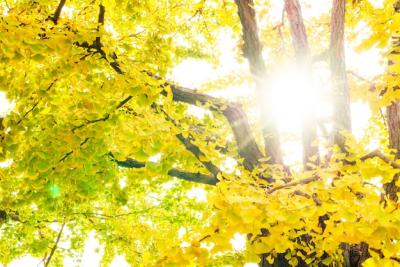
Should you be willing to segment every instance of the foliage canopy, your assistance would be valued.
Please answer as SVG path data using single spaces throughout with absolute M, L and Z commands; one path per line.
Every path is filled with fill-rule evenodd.
M 345 147 L 321 137 L 319 148 L 328 151 L 325 156 L 314 155 L 303 172 L 280 164 L 278 154 L 269 153 L 271 147 L 257 116 L 248 116 L 247 111 L 257 103 L 257 97 L 242 97 L 239 103 L 209 96 L 207 91 L 243 84 L 250 87 L 260 87 L 259 77 L 272 66 L 292 59 L 302 48 L 296 45 L 292 48 L 282 40 L 296 39 L 287 25 L 270 25 L 271 1 L 255 1 L 260 31 L 246 32 L 245 20 L 254 17 L 248 9 L 250 1 L 199 0 L 71 1 L 22 1 L 3 1 L 0 5 L 0 89 L 15 106 L 0 121 L 0 156 L 8 165 L 0 169 L 0 262 L 7 264 L 22 255 L 29 254 L 41 258 L 46 266 L 62 266 L 64 257 L 80 257 L 85 241 L 93 230 L 104 248 L 102 262 L 106 267 L 116 255 L 122 255 L 133 266 L 240 266 L 247 262 L 264 261 L 268 264 L 284 259 L 292 266 L 309 265 L 341 266 L 346 260 L 346 246 L 359 248 L 367 243 L 369 255 L 363 266 L 394 266 L 400 264 L 400 212 L 397 191 L 388 192 L 386 184 L 391 184 L 397 190 L 400 167 L 396 149 L 389 141 L 389 129 L 380 111 L 398 101 L 398 33 L 400 17 L 395 0 L 385 0 L 383 6 L 377 7 L 368 1 L 347 1 L 346 41 L 362 52 L 377 46 L 389 63 L 386 72 L 369 82 L 348 76 L 351 101 L 362 100 L 368 103 L 372 112 L 369 129 L 361 140 L 356 140 L 349 131 L 340 132 L 345 139 Z M 195 90 L 182 87 L 167 79 L 175 66 L 188 58 L 205 60 L 219 67 L 222 63 L 216 47 L 223 32 L 237 42 L 237 60 L 242 60 L 242 47 L 250 64 L 250 71 L 238 71 Z M 306 22 L 312 55 L 329 49 L 329 14 L 321 14 Z M 186 193 L 199 188 L 208 192 L 208 202 L 195 201 Z M 233 250 L 231 239 L 239 233 L 245 237 L 245 250 Z M 189 112 L 190 106 L 197 106 L 210 111 L 201 117 Z M 233 171 L 222 167 L 231 158 L 237 162 Z M 359 26 L 371 29 L 360 40 Z M 370 142 L 378 143 L 378 150 L 369 150 Z M 265 64 L 260 58 L 262 45 L 264 49 Z M 249 46 L 253 40 L 259 40 L 258 46 Z

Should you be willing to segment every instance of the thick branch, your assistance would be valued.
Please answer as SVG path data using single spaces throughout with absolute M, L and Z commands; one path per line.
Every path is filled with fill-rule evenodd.
M 202 152 L 198 146 L 192 143 L 193 137 L 190 133 L 187 137 L 184 137 L 183 134 L 179 133 L 180 134 L 176 134 L 177 139 L 184 145 L 187 151 L 191 152 L 202 165 L 212 174 L 216 177 L 219 173 L 221 173 L 220 169 L 210 161 L 206 159 L 206 155 Z M 157 111 L 161 111 L 164 115 L 166 119 L 167 120 L 174 124 L 177 128 L 180 128 L 178 123 L 160 106 L 159 106 L 154 103 L 153 102 L 152 107 L 152 108 Z
M 0 223 L 6 221 L 8 217 L 9 218 L 12 219 L 10 220 L 21 222 L 20 218 L 19 218 L 18 214 L 8 212 L 4 210 L 0 210 Z
M 194 182 L 211 185 L 216 185 L 218 181 L 216 177 L 216 176 L 211 175 L 207 175 L 200 173 L 196 173 L 184 171 L 177 169 L 173 168 L 168 171 L 169 176 L 181 179 L 188 181 Z M 146 163 L 140 162 L 133 159 L 128 159 L 124 161 L 120 161 L 116 160 L 115 161 L 118 165 L 119 166 L 125 168 L 144 168 L 146 165 Z
M 100 4 L 99 7 L 99 11 L 98 22 L 101 26 L 102 25 L 104 24 L 105 12 L 105 8 L 104 6 Z
M 210 161 L 204 160 L 205 156 L 203 152 L 199 149 L 199 147 L 195 145 L 191 142 L 189 138 L 185 138 L 182 134 L 177 134 L 176 136 L 181 143 L 185 146 L 185 148 L 193 154 L 199 162 L 201 162 L 206 169 L 212 174 L 216 177 L 220 172 L 219 168 Z
M 387 156 L 380 151 L 379 150 L 375 150 L 360 158 L 362 161 L 376 157 L 381 159 L 383 161 L 388 164 L 393 168 L 398 169 L 400 169 L 400 164 L 395 161 L 392 160 Z
M 262 126 L 264 139 L 265 153 L 270 158 L 269 163 L 274 164 L 282 164 L 282 157 L 280 148 L 280 144 L 276 120 L 273 116 L 271 101 L 272 102 L 271 96 L 265 87 L 265 64 L 262 55 L 262 46 L 258 36 L 258 29 L 253 0 L 234 0 L 238 8 L 238 14 L 241 22 L 242 28 L 244 45 L 243 50 L 244 56 L 248 59 L 250 67 L 250 71 L 253 75 L 255 79 L 259 102 L 258 103 L 261 113 Z
M 235 103 L 225 101 L 208 95 L 197 93 L 196 91 L 186 88 L 170 84 L 168 84 L 172 90 L 173 96 L 173 100 L 194 105 L 201 105 L 203 106 L 210 105 L 210 109 L 222 113 L 228 121 L 233 131 L 238 148 L 238 153 L 244 160 L 244 165 L 246 169 L 251 170 L 258 164 L 258 160 L 263 157 L 262 153 L 257 144 L 254 137 L 246 115 L 244 111 L 240 105 Z

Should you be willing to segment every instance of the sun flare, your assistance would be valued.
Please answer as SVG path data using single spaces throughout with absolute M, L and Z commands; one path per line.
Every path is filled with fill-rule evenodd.
M 168 266 L 340 266 L 344 265 L 391 266 L 400 262 L 399 200 L 400 191 L 400 0 L 222 0 L 70 1 L 9 0 L 0 2 L 0 146 L 0 266 Z

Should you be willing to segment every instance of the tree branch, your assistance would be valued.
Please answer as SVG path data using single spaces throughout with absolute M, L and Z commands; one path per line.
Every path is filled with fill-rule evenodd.
M 79 47 L 85 48 L 86 49 L 88 53 L 93 53 L 93 55 L 97 53 L 100 54 L 102 59 L 106 60 L 109 64 L 118 74 L 123 75 L 124 73 L 121 68 L 118 61 L 117 60 L 117 56 L 115 52 L 110 55 L 112 61 L 111 61 L 107 58 L 107 54 L 105 52 L 102 48 L 101 40 L 100 36 L 97 36 L 96 38 L 90 46 L 88 42 L 81 42 L 83 43 L 75 42 L 74 44 Z M 98 23 L 97 32 L 101 31 L 100 30 L 100 25 L 104 25 L 105 17 L 105 8 L 104 6 L 100 4 L 99 7 Z M 87 58 L 86 57 L 91 54 L 83 56 L 81 59 Z M 94 52 L 91 51 L 94 50 Z
M 189 172 L 173 168 L 168 171 L 169 176 L 188 181 L 205 184 L 212 185 L 216 185 L 218 181 L 218 180 L 215 176 L 211 175 L 207 175 L 200 173 Z M 118 165 L 119 167 L 128 168 L 144 168 L 146 165 L 146 163 L 140 162 L 136 160 L 132 159 L 128 159 L 123 161 L 121 161 L 114 159 L 114 160 Z
M 220 172 L 219 168 L 210 161 L 204 160 L 205 156 L 198 146 L 195 145 L 191 142 L 190 137 L 186 138 L 185 138 L 181 133 L 176 135 L 176 136 L 181 143 L 185 146 L 185 148 L 193 154 L 199 162 L 201 162 L 204 167 L 212 174 L 213 174 L 215 178 Z
M 92 124 L 102 121 L 104 122 L 108 120 L 110 117 L 111 113 L 106 113 L 103 117 L 92 120 L 87 120 L 86 123 L 81 124 L 72 128 L 71 130 L 73 133 L 77 130 L 86 126 Z M 128 96 L 117 105 L 114 111 L 119 109 L 122 107 L 132 99 L 132 96 Z
M 46 261 L 44 265 L 46 267 L 48 267 L 51 260 L 57 248 L 59 242 L 61 238 L 62 233 L 65 225 L 65 221 L 64 221 L 59 232 L 55 243 Z
M 204 94 L 199 93 L 195 90 L 176 85 L 171 83 L 166 82 L 161 85 L 164 89 L 161 93 L 166 96 L 168 93 L 166 89 L 168 86 L 171 90 L 173 95 L 173 100 L 175 101 L 208 108 L 213 111 L 218 112 L 225 116 L 234 134 L 235 140 L 237 144 L 239 154 L 244 160 L 243 162 L 246 169 L 251 171 L 259 163 L 258 160 L 263 157 L 263 155 L 256 142 L 245 112 L 239 104 L 231 102 Z M 150 76 L 158 80 L 162 79 L 148 72 L 145 72 Z
M 100 29 L 100 25 L 104 25 L 105 12 L 105 8 L 101 3 L 99 6 L 98 24 L 97 30 L 99 33 Z M 100 36 L 97 36 L 95 41 L 96 45 L 100 50 L 102 46 L 100 40 Z
M 9 213 L 4 210 L 0 210 L 0 223 L 6 221 L 8 217 L 12 219 L 14 221 L 16 221 L 21 222 L 21 221 L 18 215 L 13 213 Z
M 387 156 L 380 151 L 379 150 L 375 150 L 361 157 L 360 158 L 361 161 L 366 161 L 364 160 L 375 158 L 375 157 L 379 158 L 383 161 L 388 164 L 392 167 L 396 169 L 400 169 L 400 164 L 395 161 L 392 160 Z M 320 179 L 317 175 L 313 177 L 307 178 L 289 183 L 271 188 L 267 192 L 267 194 L 270 194 L 278 190 L 290 188 L 299 185 L 303 185 L 316 181 Z M 357 163 L 354 161 L 346 161 L 347 164 L 355 165 Z M 397 177 L 396 175 L 394 179 Z
M 206 158 L 205 154 L 202 152 L 198 146 L 192 143 L 193 137 L 193 136 L 189 134 L 188 137 L 185 137 L 180 133 L 176 135 L 177 139 L 184 145 L 187 150 L 193 154 L 200 163 L 212 174 L 213 174 L 216 178 L 219 173 L 221 173 L 220 169 L 210 161 L 209 160 L 205 160 Z M 164 115 L 166 119 L 167 120 L 171 122 L 177 127 L 179 128 L 179 126 L 177 122 L 171 117 L 165 111 L 162 107 L 160 107 L 153 103 L 152 106 L 155 110 L 160 109 L 160 110 Z
M 250 171 L 259 164 L 259 159 L 263 158 L 263 155 L 258 146 L 253 135 L 251 128 L 248 122 L 247 117 L 245 113 L 241 107 L 237 104 L 232 103 L 227 106 L 223 111 L 224 115 L 228 121 L 232 129 L 238 148 L 238 152 L 240 156 L 244 159 L 243 163 L 245 168 Z
M 198 93 L 194 90 L 168 83 L 163 83 L 162 88 L 170 87 L 172 92 L 174 101 L 195 105 L 201 105 L 205 106 L 209 104 L 211 105 L 210 109 L 222 113 L 228 121 L 234 134 L 238 148 L 238 153 L 244 160 L 244 165 L 246 169 L 253 170 L 254 166 L 258 164 L 258 160 L 264 156 L 258 147 L 254 137 L 246 115 L 240 105 L 226 101 L 203 94 Z M 102 56 L 118 74 L 124 74 L 117 61 L 116 60 L 116 54 L 113 62 L 109 62 L 105 56 L 105 54 L 101 47 L 101 43 L 96 40 L 91 46 L 87 42 L 79 43 L 75 43 L 75 45 L 84 48 L 89 52 L 94 49 L 96 52 L 101 54 Z M 99 22 L 104 23 L 104 7 L 100 6 Z M 161 78 L 146 71 L 144 72 L 154 79 L 161 80 Z M 167 96 L 167 92 L 165 89 L 161 93 Z M 75 130 L 85 125 L 78 125 Z M 104 120 L 107 116 L 104 117 L 97 120 Z M 85 124 L 90 124 L 94 122 L 89 121 Z
M 239 104 L 213 97 L 205 94 L 197 93 L 196 90 L 190 89 L 169 83 L 163 83 L 162 88 L 170 87 L 172 92 L 174 101 L 185 103 L 198 106 L 207 107 L 211 110 L 223 114 L 227 120 L 234 134 L 235 140 L 237 144 L 239 154 L 244 160 L 243 162 L 246 169 L 251 171 L 259 163 L 258 160 L 263 157 L 263 155 L 256 142 L 245 112 Z M 167 96 L 167 92 L 165 89 L 162 94 Z M 149 74 L 153 77 L 153 75 Z
M 303 185 L 319 180 L 319 177 L 317 176 L 309 178 L 308 178 L 293 182 L 288 183 L 278 186 L 274 187 L 267 191 L 267 194 L 272 194 L 272 193 L 281 189 L 285 189 L 299 185 Z
M 265 65 L 262 56 L 262 46 L 258 36 L 258 28 L 256 20 L 256 16 L 254 8 L 254 4 L 253 0 L 234 0 L 238 8 L 238 13 L 242 26 L 243 39 L 244 43 L 243 52 L 244 56 L 248 59 L 251 73 L 257 77 L 265 75 Z
M 16 125 L 19 125 L 22 121 L 25 118 L 37 107 L 40 101 L 41 100 L 39 100 L 35 102 L 30 109 L 26 112 L 25 113 L 16 123 Z M 48 87 L 46 90 L 47 93 L 53 86 L 57 80 L 56 78 Z
M 61 14 L 62 9 L 64 6 L 66 2 L 66 0 L 60 0 L 59 5 L 58 5 L 56 10 L 52 18 L 51 16 L 50 18 L 54 23 L 55 24 L 59 23 L 58 22 L 58 20 Z
M 395 161 L 392 160 L 387 156 L 380 151 L 379 150 L 375 150 L 360 158 L 360 160 L 364 161 L 368 159 L 374 158 L 375 157 L 379 158 L 383 161 L 388 164 L 392 167 L 396 169 L 400 169 L 400 164 Z
M 389 137 L 389 147 L 395 151 L 395 158 L 396 160 L 400 158 L 400 101 L 396 100 L 391 103 L 386 109 L 386 121 L 388 129 Z M 396 184 L 396 181 L 400 178 L 398 173 L 391 182 L 384 184 L 385 193 L 389 198 L 394 201 L 398 201 L 398 193 L 400 189 Z M 391 38 L 391 54 L 398 54 L 400 46 L 400 39 L 394 34 Z M 398 0 L 394 4 L 394 9 L 395 13 L 399 14 L 400 10 L 400 1 Z M 389 67 L 399 63 L 400 62 L 393 57 L 387 62 Z M 399 90 L 399 86 L 395 86 L 392 90 Z M 388 74 L 392 76 L 398 76 L 393 73 Z M 386 93 L 387 88 L 382 91 Z
M 300 59 L 300 61 L 310 60 L 310 50 L 306 31 L 302 15 L 301 6 L 298 0 L 285 0 L 285 10 L 287 14 L 290 26 L 290 30 L 294 49 L 296 58 Z

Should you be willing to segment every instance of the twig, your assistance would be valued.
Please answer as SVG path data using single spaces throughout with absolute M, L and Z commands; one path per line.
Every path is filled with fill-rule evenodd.
M 361 161 L 365 161 L 365 160 L 374 158 L 375 157 L 379 158 L 383 161 L 388 164 L 392 167 L 396 169 L 400 169 L 400 164 L 392 160 L 387 156 L 380 151 L 379 150 L 375 150 L 371 152 L 360 158 Z M 297 181 L 274 187 L 267 191 L 267 194 L 271 194 L 276 191 L 281 189 L 285 189 L 299 185 L 304 185 L 316 181 L 320 179 L 320 177 L 316 176 Z M 347 164 L 356 164 L 356 162 L 354 161 L 346 161 Z
M 62 234 L 65 224 L 65 219 L 64 221 L 59 232 L 55 243 L 46 261 L 44 265 L 45 267 L 49 267 L 48 266 L 56 250 Z
M 19 125 L 22 121 L 25 118 L 37 107 L 40 101 L 39 99 L 36 103 L 34 103 L 32 107 L 17 121 L 16 125 Z M 57 80 L 56 78 L 49 86 L 46 90 L 46 92 L 50 90 L 53 86 Z
M 72 214 L 76 215 L 93 216 L 97 217 L 108 218 L 116 218 L 128 216 L 132 215 L 136 215 L 142 213 L 147 212 L 154 208 L 155 207 L 150 207 L 143 210 L 133 212 L 117 214 L 111 214 L 113 215 L 99 213 L 95 212 L 91 212 L 75 213 Z
M 70 156 L 73 152 L 74 151 L 70 151 L 64 155 L 59 161 L 60 162 L 62 162 Z
M 63 156 L 59 161 L 59 162 L 63 162 L 64 161 L 72 154 L 74 150 L 72 150 L 70 151 Z M 80 147 L 87 143 L 87 142 L 90 138 L 88 137 L 84 139 L 85 140 L 80 143 Z
M 59 18 L 61 14 L 62 9 L 64 6 L 66 2 L 66 0 L 60 0 L 59 4 L 52 18 L 51 16 L 50 19 L 55 23 L 53 24 L 57 24 Z
M 359 80 L 367 83 L 370 85 L 369 91 L 374 92 L 376 90 L 376 86 L 375 83 L 374 83 L 366 78 L 356 73 L 355 71 L 351 70 L 347 70 L 347 73 L 353 76 Z
M 284 189 L 292 187 L 299 185 L 303 185 L 308 184 L 312 182 L 316 181 L 320 179 L 320 177 L 316 176 L 314 177 L 308 178 L 293 182 L 289 183 L 279 186 L 277 186 L 267 191 L 267 194 L 271 194 L 276 191 L 282 189 Z
M 115 52 L 111 55 L 112 61 L 109 60 L 105 52 L 102 48 L 101 39 L 98 35 L 91 45 L 87 42 L 86 41 L 81 43 L 77 42 L 73 44 L 79 47 L 86 48 L 87 52 L 92 53 L 92 55 L 96 54 L 96 53 L 100 54 L 102 59 L 106 60 L 113 69 L 119 74 L 124 74 L 117 60 L 117 56 Z M 105 17 L 105 8 L 104 6 L 100 4 L 99 7 L 98 23 L 97 32 L 101 31 L 100 30 L 100 25 L 104 25 Z M 88 55 L 84 55 L 81 59 L 81 60 L 85 59 Z M 94 52 L 91 51 L 94 50 Z
M 369 246 L 369 250 L 370 250 L 378 254 L 381 258 L 385 258 L 384 254 L 383 254 L 382 250 L 370 247 Z M 390 257 L 390 259 L 399 263 L 400 263 L 400 258 L 398 257 Z
M 103 117 L 92 120 L 86 120 L 86 123 L 81 124 L 72 128 L 71 130 L 73 133 L 77 130 L 86 126 L 92 124 L 102 121 L 104 122 L 108 120 L 110 117 L 111 113 L 106 113 Z M 122 107 L 132 99 L 132 96 L 128 96 L 117 105 L 114 111 L 117 110 Z

